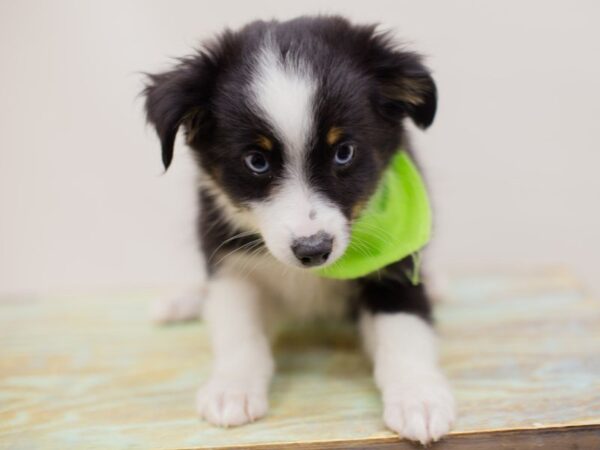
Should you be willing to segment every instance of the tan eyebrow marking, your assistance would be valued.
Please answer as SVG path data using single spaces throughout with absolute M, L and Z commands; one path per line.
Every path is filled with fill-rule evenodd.
M 358 218 L 365 208 L 367 204 L 367 201 L 363 200 L 362 200 L 354 204 L 351 213 L 352 220 Z
M 259 135 L 257 139 L 257 143 L 262 149 L 267 150 L 269 151 L 273 149 L 273 143 L 270 139 L 263 135 Z
M 342 129 L 338 127 L 333 127 L 331 128 L 330 128 L 326 136 L 326 140 L 327 144 L 331 146 L 333 145 L 341 138 L 342 134 Z

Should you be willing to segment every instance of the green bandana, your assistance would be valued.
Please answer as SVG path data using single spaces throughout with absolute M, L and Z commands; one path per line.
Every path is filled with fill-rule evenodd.
M 379 187 L 360 216 L 353 224 L 350 243 L 342 257 L 331 265 L 320 269 L 316 269 L 316 273 L 324 277 L 340 279 L 349 279 L 358 278 L 377 271 L 412 254 L 414 265 L 414 273 L 408 276 L 414 284 L 418 284 L 418 252 L 429 242 L 431 227 L 431 211 L 425 186 L 417 169 L 406 152 L 400 151 L 393 158 L 383 177 Z

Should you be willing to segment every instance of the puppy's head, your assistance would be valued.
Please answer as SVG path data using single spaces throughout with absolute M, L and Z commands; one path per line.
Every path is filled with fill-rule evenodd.
M 155 126 L 162 145 L 162 156 L 165 167 L 171 163 L 175 137 L 179 128 L 184 128 L 188 144 L 197 156 L 204 184 L 216 198 L 230 220 L 238 227 L 260 233 L 269 251 L 282 262 L 295 267 L 325 266 L 332 263 L 343 254 L 349 242 L 352 223 L 376 188 L 379 178 L 402 140 L 402 120 L 409 117 L 421 128 L 432 124 L 436 108 L 436 90 L 433 80 L 417 54 L 395 48 L 388 35 L 377 32 L 374 26 L 356 26 L 338 17 L 299 18 L 286 22 L 255 22 L 236 32 L 228 31 L 193 55 L 184 59 L 172 71 L 152 76 L 145 91 L 148 120 Z

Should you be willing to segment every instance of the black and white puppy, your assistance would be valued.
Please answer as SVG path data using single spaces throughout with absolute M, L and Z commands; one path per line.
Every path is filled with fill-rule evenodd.
M 378 32 L 375 26 L 354 25 L 339 17 L 304 17 L 289 21 L 254 22 L 237 31 L 226 31 L 168 72 L 150 76 L 145 92 L 148 121 L 158 130 L 165 168 L 171 163 L 177 129 L 184 128 L 187 142 L 198 162 L 200 214 L 199 235 L 209 274 L 202 312 L 210 330 L 215 360 L 211 378 L 200 390 L 197 403 L 199 413 L 205 420 L 220 426 L 243 425 L 267 414 L 268 388 L 275 368 L 270 348 L 271 331 L 281 316 L 346 318 L 353 307 L 358 316 L 364 344 L 374 364 L 374 376 L 383 398 L 385 424 L 402 436 L 425 443 L 436 440 L 449 431 L 455 415 L 453 397 L 437 362 L 435 334 L 430 325 L 430 305 L 423 285 L 413 285 L 407 277 L 413 260 L 401 260 L 372 276 L 349 281 L 322 278 L 307 268 L 331 264 L 345 253 L 354 220 L 373 193 L 392 156 L 401 147 L 409 151 L 402 121 L 410 119 L 423 129 L 432 123 L 436 109 L 436 86 L 418 55 L 396 47 L 387 33 Z M 187 319 L 198 314 L 200 299 L 163 304 L 161 320 Z

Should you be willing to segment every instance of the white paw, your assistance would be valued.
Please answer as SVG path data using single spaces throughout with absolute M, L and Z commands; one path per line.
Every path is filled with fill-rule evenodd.
M 152 305 L 151 312 L 151 317 L 154 322 L 162 324 L 198 319 L 200 315 L 201 307 L 204 295 L 204 292 L 196 292 L 196 293 L 178 297 L 158 300 Z
M 383 397 L 384 407 L 383 419 L 388 428 L 396 432 L 402 437 L 425 444 L 436 441 L 449 432 L 455 419 L 455 408 L 453 396 L 445 380 L 436 376 L 432 380 L 425 377 L 421 380 L 408 383 L 401 383 L 386 390 Z
M 253 387 L 247 382 L 242 381 L 236 382 L 226 382 L 212 379 L 199 390 L 197 396 L 197 410 L 201 417 L 214 425 L 224 427 L 237 426 L 252 422 L 266 415 L 268 408 L 268 401 L 266 389 Z

